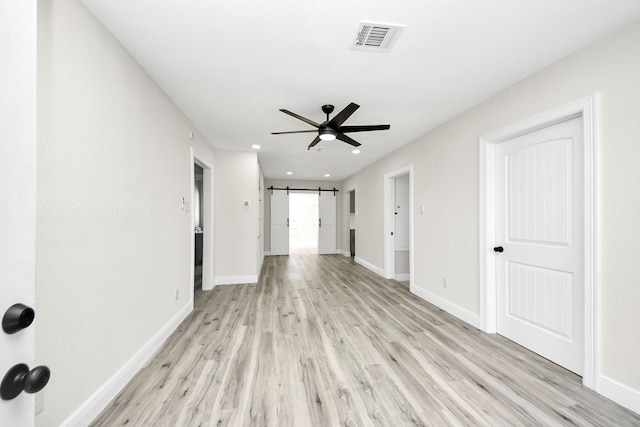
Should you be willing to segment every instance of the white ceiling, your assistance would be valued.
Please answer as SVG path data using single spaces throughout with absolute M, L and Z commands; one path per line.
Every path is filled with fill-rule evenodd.
M 334 0 L 82 0 L 183 111 L 214 148 L 251 151 L 251 144 L 260 144 L 259 157 L 266 178 L 340 180 L 529 75 L 634 20 L 640 19 L 640 0 L 358 0 L 354 1 Z M 348 134 L 361 143 L 361 154 L 353 155 L 351 146 L 339 141 L 320 142 L 320 151 L 305 151 L 315 134 L 271 135 L 273 131 L 313 129 L 308 125 L 277 110 L 285 108 L 319 123 L 326 119 L 320 108 L 324 104 L 335 104 L 334 115 L 352 101 L 362 106 L 345 124 L 391 124 L 391 130 Z M 351 49 L 360 21 L 406 25 L 389 53 L 355 51 Z

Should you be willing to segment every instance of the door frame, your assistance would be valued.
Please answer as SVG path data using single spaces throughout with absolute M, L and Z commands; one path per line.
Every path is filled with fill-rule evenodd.
M 345 224 L 346 232 L 346 238 L 342 237 L 342 243 L 347 242 L 347 249 L 342 248 L 342 253 L 344 256 L 351 257 L 350 242 L 350 223 L 351 225 L 350 218 L 351 213 L 350 208 L 350 193 L 355 193 L 357 188 L 353 187 L 345 191 L 345 198 L 343 198 L 343 206 L 346 206 L 346 220 Z M 354 213 L 354 231 L 357 226 L 357 209 Z M 357 239 L 357 233 L 356 236 Z
M 595 283 L 597 262 L 596 243 L 597 232 L 596 211 L 597 204 L 596 183 L 595 111 L 596 95 L 577 100 L 480 136 L 479 141 L 479 230 L 480 328 L 487 333 L 497 333 L 497 308 L 496 255 L 492 249 L 496 244 L 495 237 L 495 223 L 496 219 L 495 204 L 496 199 L 495 188 L 495 161 L 496 145 L 518 136 L 570 119 L 578 117 L 582 117 L 584 152 L 584 207 L 584 301 L 585 305 L 584 330 L 584 354 L 583 385 L 597 391 L 599 374 L 598 359 L 599 347 L 598 314 L 598 291 Z
M 194 164 L 198 164 L 203 170 L 203 187 L 201 196 L 202 212 L 201 222 L 203 231 L 202 274 L 202 290 L 206 291 L 214 288 L 214 247 L 213 186 L 213 166 L 192 147 L 190 155 L 190 166 L 191 170 L 190 177 L 191 181 L 190 185 L 191 191 L 191 207 L 195 206 L 193 202 L 193 196 L 195 189 L 195 171 Z M 191 286 L 191 300 L 193 304 L 194 295 L 195 257 L 195 249 L 194 220 L 193 213 L 191 213 L 190 229 L 191 241 L 190 286 Z
M 409 281 L 410 287 L 414 282 L 414 245 L 413 232 L 414 228 L 413 197 L 413 163 L 404 167 L 388 173 L 384 175 L 384 273 L 384 277 L 388 279 L 395 279 L 395 250 L 394 237 L 390 234 L 394 229 L 394 223 L 395 185 L 395 178 L 407 174 L 409 175 L 409 245 L 410 255 L 409 259 L 410 267 L 410 276 Z

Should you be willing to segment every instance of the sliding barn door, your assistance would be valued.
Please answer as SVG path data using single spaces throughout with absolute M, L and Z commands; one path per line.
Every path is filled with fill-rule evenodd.
M 319 254 L 336 254 L 336 196 L 330 192 L 325 192 L 318 197 L 319 209 L 319 218 L 318 249 Z
M 271 202 L 271 255 L 289 255 L 289 197 L 286 191 L 273 191 L 270 198 Z

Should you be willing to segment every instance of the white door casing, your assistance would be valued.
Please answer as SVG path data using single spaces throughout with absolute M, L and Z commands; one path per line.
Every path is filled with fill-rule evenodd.
M 577 117 L 581 117 L 582 148 L 581 164 L 582 172 L 581 177 L 582 187 L 577 190 L 582 197 L 582 227 L 573 234 L 580 233 L 583 238 L 582 270 L 578 274 L 582 276 L 582 281 L 584 294 L 582 307 L 584 323 L 582 375 L 583 385 L 598 391 L 599 370 L 597 358 L 598 354 L 597 301 L 598 294 L 595 286 L 596 268 L 596 195 L 595 190 L 596 168 L 596 158 L 594 138 L 594 114 L 595 96 L 591 96 L 561 106 L 481 136 L 479 140 L 480 196 L 479 223 L 480 311 L 481 329 L 489 333 L 497 333 L 498 304 L 496 259 L 507 252 L 507 247 L 502 255 L 492 250 L 498 245 L 496 227 L 497 214 L 496 209 L 496 152 L 500 144 L 506 141 Z
M 504 251 L 496 255 L 497 291 L 497 332 L 576 373 L 582 374 L 584 345 L 583 229 L 582 160 L 582 118 L 578 117 L 508 140 L 496 146 L 496 242 Z
M 0 214 L 0 318 L 14 303 L 21 303 L 35 309 L 35 322 L 39 322 L 37 309 L 34 305 L 35 269 L 36 183 L 36 27 L 37 17 L 35 0 L 0 2 L 0 56 L 4 64 L 0 69 L 0 162 L 0 200 L 4 201 Z M 0 330 L 0 380 L 13 365 L 24 363 L 33 368 L 35 352 L 35 323 L 26 329 L 10 335 Z M 34 425 L 34 395 L 23 392 L 11 401 L 0 400 L 0 426 L 26 427 Z
M 395 258 L 396 242 L 393 234 L 395 227 L 395 205 L 395 179 L 400 176 L 409 175 L 409 204 L 408 208 L 409 214 L 409 239 L 408 243 L 409 247 L 409 278 L 410 286 L 414 283 L 413 278 L 414 264 L 413 233 L 413 223 L 414 219 L 413 210 L 413 193 L 413 164 L 409 165 L 384 175 L 384 202 L 383 206 L 384 212 L 384 265 L 383 274 L 386 279 L 395 279 Z
M 318 236 L 318 254 L 336 254 L 336 202 L 337 196 L 331 192 L 323 192 L 318 198 L 319 217 Z
M 289 197 L 287 192 L 281 191 L 273 190 L 270 197 L 271 207 L 271 246 L 270 255 L 289 255 Z

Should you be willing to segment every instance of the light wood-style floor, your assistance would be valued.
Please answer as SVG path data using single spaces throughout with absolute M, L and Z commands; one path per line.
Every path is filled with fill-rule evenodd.
M 497 335 L 487 335 L 412 295 L 405 284 L 382 279 L 341 255 L 320 256 L 304 253 L 266 258 L 259 284 L 223 286 L 196 295 L 196 308 L 146 366 L 95 421 L 94 426 L 394 426 L 639 426 L 640 417 L 581 386 L 579 377 Z

